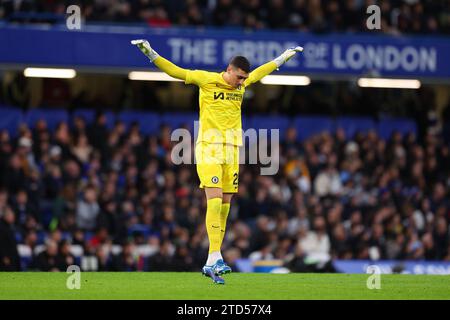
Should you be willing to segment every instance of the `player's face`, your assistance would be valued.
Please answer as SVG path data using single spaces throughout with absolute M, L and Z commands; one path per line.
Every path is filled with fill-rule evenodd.
M 230 66 L 228 71 L 230 75 L 230 85 L 231 85 L 236 88 L 242 85 L 244 81 L 249 77 L 248 73 L 239 68 L 233 67 L 235 66 Z

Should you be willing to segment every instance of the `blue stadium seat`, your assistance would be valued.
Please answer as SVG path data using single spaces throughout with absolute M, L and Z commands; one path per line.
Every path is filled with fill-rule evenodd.
M 161 115 L 161 124 L 165 124 L 169 125 L 172 129 L 173 130 L 187 126 L 187 127 L 193 134 L 194 130 L 194 122 L 199 120 L 199 116 L 198 113 L 191 113 L 193 112 L 185 113 L 178 112 L 176 113 L 165 113 Z
M 33 259 L 31 259 L 33 258 L 28 256 L 24 257 L 21 256 L 20 259 L 21 270 L 23 271 L 27 271 L 29 268 L 31 264 Z
M 72 240 L 72 236 L 70 232 L 62 232 L 61 237 L 62 241 L 63 240 L 71 241 Z
M 415 121 L 410 119 L 404 118 L 386 118 L 379 121 L 378 126 L 378 133 L 381 138 L 385 139 L 389 139 L 391 135 L 394 131 L 398 131 L 403 135 L 407 134 L 411 132 L 417 135 L 417 127 Z
M 73 117 L 76 116 L 80 116 L 84 117 L 85 120 L 88 125 L 94 122 L 96 113 L 96 111 L 92 109 L 78 109 L 73 112 Z M 109 129 L 113 128 L 116 117 L 114 113 L 110 111 L 104 111 L 107 120 L 106 125 Z
M 89 241 L 94 237 L 94 233 L 90 231 L 85 231 L 84 233 L 84 237 L 85 241 Z
M 270 129 L 280 129 L 280 138 L 283 137 L 286 130 L 291 124 L 291 120 L 286 116 L 274 115 L 276 116 L 269 115 L 261 116 L 257 115 L 259 116 L 254 116 L 250 118 L 250 126 L 256 130 L 263 129 L 269 129 L 268 133 L 270 136 Z
M 25 121 L 30 128 L 34 128 L 35 125 L 38 120 L 43 119 L 47 122 L 47 125 L 50 131 L 54 131 L 58 124 L 63 121 L 69 123 L 69 115 L 67 111 L 62 109 L 30 109 L 25 115 Z
M 308 138 L 313 135 L 318 134 L 325 131 L 328 132 L 333 132 L 335 128 L 334 122 L 331 118 L 327 117 L 310 116 L 308 117 L 296 117 L 293 121 L 293 125 L 297 131 L 298 140 L 302 141 Z
M 0 130 L 6 129 L 10 135 L 11 137 L 15 137 L 17 134 L 17 130 L 20 124 L 23 120 L 22 112 L 18 109 L 6 106 L 0 106 Z
M 40 216 L 42 225 L 46 228 L 49 226 L 53 217 L 53 206 L 52 202 L 43 200 L 39 203 L 41 203 L 40 208 Z
M 47 235 L 46 231 L 40 230 L 42 231 L 38 231 L 36 232 L 37 234 L 37 245 L 41 245 L 44 244 L 46 239 Z
M 139 124 L 141 132 L 146 135 L 150 134 L 154 134 L 158 132 L 160 119 L 159 115 L 155 113 L 150 112 L 130 111 L 124 111 L 118 114 L 118 119 L 124 122 L 128 129 L 133 122 L 137 122 Z
M 17 231 L 15 233 L 15 238 L 17 243 L 21 243 L 23 242 L 23 238 L 21 232 Z
M 343 128 L 345 132 L 347 139 L 352 139 L 357 132 L 368 133 L 366 132 L 372 129 L 377 130 L 376 122 L 372 118 L 368 117 L 338 117 L 336 120 L 336 128 Z
M 91 123 L 94 121 L 95 117 L 95 112 L 94 110 L 84 109 L 75 109 L 73 113 L 73 117 L 77 116 L 81 116 L 85 119 L 87 123 Z
M 146 240 L 151 234 L 151 230 L 149 226 L 142 224 L 137 224 L 130 226 L 128 229 L 128 236 L 132 236 L 136 233 L 139 233 L 143 235 Z

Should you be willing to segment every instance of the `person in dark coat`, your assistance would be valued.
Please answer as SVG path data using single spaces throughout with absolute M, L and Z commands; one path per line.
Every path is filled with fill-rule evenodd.
M 14 213 L 9 207 L 5 207 L 0 214 L 0 271 L 21 271 L 20 259 L 18 251 L 17 246 L 14 229 L 15 218 Z
M 35 260 L 33 264 L 34 269 L 42 271 L 66 271 L 59 269 L 58 260 L 58 246 L 57 242 L 53 240 L 49 240 L 46 245 L 46 249 L 37 255 Z

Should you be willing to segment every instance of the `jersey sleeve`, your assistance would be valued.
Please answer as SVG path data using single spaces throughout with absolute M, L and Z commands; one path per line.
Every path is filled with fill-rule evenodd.
M 210 72 L 201 70 L 187 70 L 185 84 L 194 84 L 200 87 L 207 83 L 209 78 Z
M 267 75 L 271 73 L 278 68 L 275 62 L 271 61 L 269 62 L 264 64 L 260 66 L 254 70 L 250 73 L 248 78 L 245 80 L 244 84 L 246 87 L 260 80 Z
M 153 62 L 158 68 L 170 76 L 177 79 L 185 80 L 186 78 L 186 71 L 188 70 L 179 67 L 161 56 L 158 56 Z

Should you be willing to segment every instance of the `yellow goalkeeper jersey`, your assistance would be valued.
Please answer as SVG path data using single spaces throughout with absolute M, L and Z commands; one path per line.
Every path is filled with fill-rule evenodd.
M 226 83 L 223 77 L 223 72 L 219 73 L 199 70 L 187 70 L 185 84 L 196 84 L 199 88 L 199 126 L 197 142 L 220 143 L 225 143 L 240 146 L 242 145 L 242 130 L 241 107 L 246 87 L 262 78 L 277 68 L 275 62 L 268 62 L 250 73 L 242 86 L 235 88 Z

